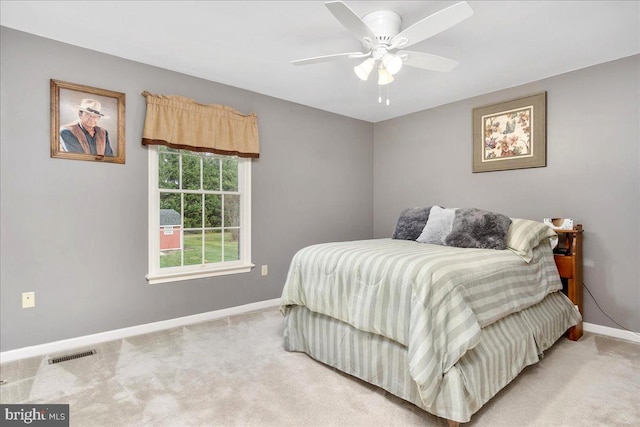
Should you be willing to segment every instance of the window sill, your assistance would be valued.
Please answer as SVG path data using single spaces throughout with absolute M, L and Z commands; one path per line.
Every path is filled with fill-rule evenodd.
M 222 267 L 218 267 L 214 269 L 186 271 L 182 271 L 169 273 L 163 273 L 149 274 L 145 277 L 150 284 L 157 284 L 178 281 L 180 281 L 226 275 L 244 273 L 250 272 L 255 265 L 251 263 L 246 264 L 238 264 Z

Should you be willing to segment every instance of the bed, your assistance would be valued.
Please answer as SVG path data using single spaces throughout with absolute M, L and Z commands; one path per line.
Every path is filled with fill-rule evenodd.
M 529 365 L 536 363 L 544 351 L 582 318 L 571 302 L 561 291 L 562 286 L 553 257 L 554 231 L 544 224 L 524 219 L 514 219 L 498 214 L 475 210 L 421 208 L 421 220 L 407 228 L 405 211 L 400 215 L 393 238 L 315 244 L 302 249 L 293 257 L 283 291 L 280 307 L 285 319 L 284 346 L 287 351 L 303 352 L 323 363 L 375 385 L 455 425 L 469 421 L 471 416 Z M 423 238 L 429 222 L 436 232 Z M 448 220 L 437 224 L 445 211 Z

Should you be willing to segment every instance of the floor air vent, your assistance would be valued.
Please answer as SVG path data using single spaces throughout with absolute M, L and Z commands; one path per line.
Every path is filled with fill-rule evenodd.
M 95 349 L 90 349 L 92 350 L 72 354 L 64 356 L 53 358 L 48 359 L 48 364 L 55 364 L 67 361 L 85 357 L 93 355 L 97 353 Z

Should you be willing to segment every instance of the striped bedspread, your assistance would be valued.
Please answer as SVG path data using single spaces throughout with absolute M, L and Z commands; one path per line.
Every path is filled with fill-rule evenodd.
M 282 294 L 281 309 L 286 315 L 288 306 L 302 305 L 314 312 L 338 319 L 360 330 L 384 336 L 407 347 L 409 370 L 418 387 L 425 405 L 430 405 L 429 396 L 435 397 L 444 375 L 466 352 L 479 342 L 481 329 L 504 317 L 540 302 L 548 294 L 562 288 L 550 245 L 542 244 L 535 250 L 533 260 L 528 264 L 510 250 L 468 249 L 416 243 L 412 241 L 389 239 L 375 239 L 313 245 L 300 250 L 293 258 Z

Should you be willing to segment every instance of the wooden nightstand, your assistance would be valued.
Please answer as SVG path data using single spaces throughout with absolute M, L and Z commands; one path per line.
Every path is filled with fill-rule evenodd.
M 582 248 L 583 229 L 581 224 L 577 224 L 573 230 L 555 230 L 558 235 L 559 241 L 557 247 L 567 249 L 569 253 L 565 255 L 559 254 L 554 254 L 554 258 L 561 278 L 563 282 L 563 290 L 571 301 L 577 306 L 581 315 L 583 315 L 583 271 Z M 583 325 L 581 320 L 577 325 L 569 329 L 568 337 L 572 340 L 577 340 L 582 336 L 583 330 Z

